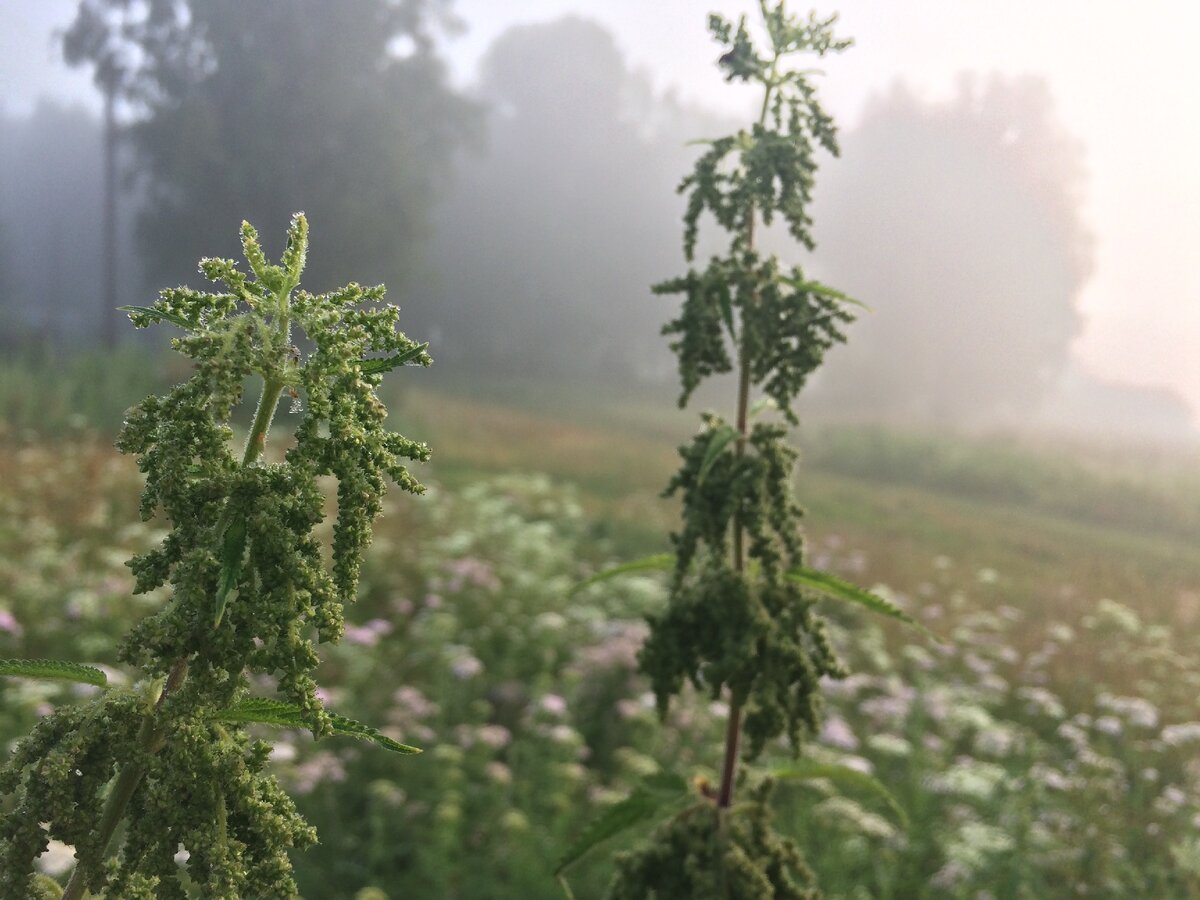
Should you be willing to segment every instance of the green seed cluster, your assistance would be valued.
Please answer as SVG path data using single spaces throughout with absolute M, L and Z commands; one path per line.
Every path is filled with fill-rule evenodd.
M 820 19 L 812 15 L 804 22 L 787 15 L 783 3 L 771 8 L 760 1 L 770 45 L 763 53 L 757 48 L 743 16 L 735 30 L 732 22 L 717 14 L 710 15 L 709 32 L 726 49 L 719 62 L 728 81 L 751 82 L 767 87 L 761 119 L 748 130 L 713 141 L 678 188 L 688 194 L 684 244 L 689 260 L 694 253 L 701 214 L 707 209 L 724 230 L 734 235 L 734 249 L 749 249 L 750 237 L 745 228 L 748 212 L 753 209 L 769 226 L 777 213 L 783 217 L 792 235 L 811 250 L 813 246 L 807 209 L 811 202 L 818 146 L 835 155 L 838 151 L 834 122 L 820 105 L 808 71 L 780 68 L 783 56 L 808 52 L 820 57 L 846 49 L 851 42 L 835 40 L 831 29 L 837 17 Z
M 677 562 L 669 608 L 650 619 L 651 633 L 641 655 L 641 666 L 652 678 L 662 712 L 687 680 L 717 696 L 727 687 L 736 706 L 747 705 L 748 752 L 752 758 L 773 738 L 785 733 L 797 747 L 802 726 L 817 725 L 819 678 L 841 672 L 810 598 L 784 577 L 789 569 L 803 564 L 799 520 L 802 512 L 793 498 L 791 474 L 798 454 L 786 442 L 786 425 L 761 420 L 741 434 L 713 414 L 704 414 L 702 430 L 680 452 L 683 463 L 665 491 L 682 499 L 683 526 L 673 537 Z M 655 286 L 659 294 L 684 294 L 681 314 L 664 328 L 679 359 L 683 405 L 705 377 L 731 371 L 737 358 L 748 390 L 757 386 L 790 425 L 798 421 L 792 405 L 809 375 L 819 367 L 827 350 L 844 339 L 842 327 L 851 320 L 843 295 L 752 249 L 753 222 L 780 214 L 795 231 L 805 226 L 816 144 L 836 152 L 834 131 L 803 71 L 781 70 L 780 61 L 787 54 L 805 51 L 821 54 L 846 46 L 831 36 L 831 20 L 796 21 L 762 4 L 771 50 L 759 53 L 743 20 L 737 27 L 717 15 L 710 18 L 711 31 L 727 50 L 721 61 L 731 79 L 760 81 L 766 89 L 762 120 L 753 131 L 715 142 L 679 188 L 689 194 L 684 246 L 690 258 L 700 215 L 707 210 L 733 235 L 728 256 L 713 258 L 708 268 Z
M 131 691 L 112 690 L 88 703 L 62 709 L 42 719 L 28 736 L 21 741 L 0 775 L 0 794 L 15 795 L 15 803 L 0 825 L 0 896 L 6 900 L 22 900 L 34 894 L 32 860 L 46 849 L 50 838 L 74 845 L 78 858 L 99 863 L 102 852 L 95 842 L 95 823 L 100 820 L 105 788 L 119 765 L 138 755 L 138 731 L 146 709 L 143 697 Z
M 201 271 L 223 283 L 228 292 L 218 295 L 180 288 L 165 292 L 157 307 L 196 325 L 197 331 L 175 341 L 176 348 L 196 361 L 195 375 L 162 398 L 150 397 L 132 411 L 117 443 L 122 452 L 137 454 L 146 479 L 142 511 L 147 517 L 161 508 L 174 527 L 160 548 L 131 561 L 139 593 L 172 581 L 173 602 L 133 630 L 123 647 L 125 661 L 164 674 L 180 658 L 193 657 L 192 672 L 228 673 L 221 700 L 229 703 L 244 670 L 277 676 L 282 694 L 308 711 L 314 734 L 330 733 L 310 673 L 318 661 L 309 630 L 322 640 L 338 640 L 343 628 L 342 607 L 355 598 L 360 563 L 389 478 L 413 493 L 423 489 L 399 460 L 428 459 L 428 448 L 384 429 L 386 411 L 375 393 L 382 375 L 363 372 L 364 361 L 378 354 L 409 354 L 415 363 L 429 365 L 424 349 L 396 330 L 398 309 L 381 304 L 384 289 L 352 285 L 327 295 L 291 294 L 298 284 L 308 242 L 306 221 L 296 217 L 280 267 L 267 264 L 252 227 L 243 225 L 243 247 L 255 278 L 246 278 L 227 260 L 204 260 Z M 240 464 L 230 449 L 228 418 L 241 397 L 243 383 L 255 374 L 278 393 L 290 388 L 305 405 L 295 442 L 280 465 L 245 465 L 261 452 L 252 445 Z M 324 520 L 324 500 L 316 481 L 323 474 L 337 477 L 339 498 L 329 572 L 313 529 Z M 213 627 L 222 574 L 232 562 L 238 571 L 230 586 L 237 592 L 227 611 L 227 627 Z M 291 343 L 293 328 L 301 331 L 313 347 L 305 359 Z M 134 314 L 135 324 L 146 324 L 149 314 Z
M 748 579 L 711 557 L 706 565 L 696 567 L 674 591 L 667 613 L 651 619 L 651 632 L 641 653 L 642 667 L 651 678 L 661 714 L 665 714 L 671 697 L 679 693 L 686 679 L 716 699 L 726 687 L 732 702 L 746 709 L 743 727 L 747 740 L 746 756 L 756 758 L 772 738 L 784 733 L 795 748 L 800 745 L 802 728 L 814 730 L 819 726 L 819 679 L 823 676 L 841 677 L 844 673 L 830 645 L 821 619 L 814 612 L 812 599 L 794 584 Z
M 161 750 L 150 758 L 144 787 L 135 796 L 129 810 L 129 825 L 121 856 L 108 867 L 107 890 L 110 897 L 185 900 L 189 895 L 181 883 L 175 856 L 181 845 L 188 849 L 188 877 L 204 897 L 262 897 L 295 895 L 287 849 L 314 844 L 317 833 L 301 820 L 292 802 L 273 777 L 264 771 L 271 747 L 210 723 L 182 720 L 172 724 Z
M 315 737 L 332 733 L 332 721 L 315 694 L 316 643 L 342 637 L 344 605 L 356 598 L 360 565 L 389 480 L 416 494 L 423 489 L 403 463 L 428 458 L 429 448 L 385 429 L 386 410 L 376 394 L 384 372 L 401 364 L 430 365 L 426 349 L 397 330 L 398 309 L 384 303 L 384 289 L 352 285 L 321 296 L 297 290 L 307 251 L 307 221 L 296 215 L 279 265 L 268 264 L 253 227 L 242 224 L 247 275 L 230 260 L 203 259 L 199 270 L 224 290 L 212 293 L 180 287 L 163 291 L 154 306 L 130 313 L 138 328 L 163 320 L 185 329 L 172 345 L 195 363 L 192 376 L 161 397 L 149 397 L 129 412 L 116 446 L 137 458 L 146 481 L 140 508 L 144 519 L 161 514 L 171 527 L 160 546 L 129 561 L 139 593 L 170 583 L 172 597 L 162 609 L 134 626 L 121 645 L 121 659 L 145 672 L 148 688 L 141 693 L 109 692 L 91 704 L 61 710 L 43 720 L 0 773 L 0 792 L 16 794 L 14 811 L 0 827 L 0 900 L 23 900 L 33 894 L 32 863 L 50 836 L 75 846 L 90 890 L 121 898 L 186 898 L 176 853 L 186 847 L 188 880 L 207 898 L 295 896 L 287 850 L 313 843 L 315 835 L 265 768 L 270 746 L 249 740 L 241 728 L 216 724 L 214 714 L 246 695 L 251 674 L 273 678 L 282 697 L 299 707 Z M 120 854 L 106 863 L 96 834 L 107 787 L 119 768 L 135 766 L 142 772 L 125 810 L 128 821 Z M 267 430 L 281 397 L 289 397 L 303 415 L 281 463 L 263 458 Z M 231 417 L 242 401 L 245 383 L 264 386 L 248 442 L 239 459 L 232 448 Z M 337 479 L 337 509 L 331 548 L 324 548 L 316 530 L 326 517 L 320 477 Z
M 653 292 L 662 295 L 682 294 L 684 298 L 680 315 L 664 327 L 664 334 L 676 336 L 670 346 L 677 356 L 683 390 L 678 402 L 683 407 L 704 378 L 733 371 L 729 342 L 737 344 L 748 363 L 748 380 L 772 399 L 790 422 L 797 422 L 791 405 L 830 348 L 844 340 L 843 328 L 854 318 L 844 307 L 845 297 L 816 281 L 807 281 L 799 266 L 783 272 L 776 257 L 763 257 L 753 251 L 733 249 L 729 257 L 713 257 L 704 271 L 690 270 L 686 275 L 654 285 Z
M 750 758 L 758 755 L 768 740 L 784 732 L 798 748 L 801 726 L 818 727 L 820 677 L 843 674 L 821 620 L 813 611 L 813 600 L 781 576 L 803 559 L 798 520 L 802 512 L 792 496 L 791 475 L 797 452 L 784 442 L 785 430 L 779 425 L 760 422 L 751 430 L 744 454 L 725 452 L 711 456 L 713 440 L 729 427 L 717 416 L 705 414 L 705 427 L 691 444 L 679 448 L 684 464 L 668 485 L 666 495 L 681 494 L 683 499 L 683 529 L 672 537 L 677 555 L 670 605 L 662 614 L 650 617 L 651 631 L 641 654 L 642 670 L 650 675 L 661 714 L 666 714 L 670 699 L 688 682 L 717 698 L 727 687 L 736 706 L 748 705 L 745 723 Z M 730 563 L 730 536 L 735 523 L 740 523 L 752 568 L 738 573 Z
M 609 892 L 609 900 L 664 900 L 687 897 L 696 900 L 812 900 L 817 897 L 812 875 L 795 843 L 777 834 L 771 824 L 772 815 L 769 804 L 772 785 L 768 779 L 747 792 L 749 796 L 723 816 L 711 803 L 701 802 L 687 808 L 658 828 L 643 848 L 617 856 L 617 872 Z
M 716 557 L 728 556 L 731 528 L 736 520 L 749 540 L 751 558 L 758 561 L 768 579 L 776 581 L 782 567 L 800 562 L 802 544 L 798 528 L 801 509 L 792 497 L 791 472 L 798 454 L 782 440 L 787 432 L 777 424 L 757 422 L 748 437 L 745 452 L 738 456 L 727 446 L 712 455 L 713 443 L 722 432 L 732 433 L 717 415 L 706 413 L 702 416 L 704 427 L 691 443 L 678 449 L 684 463 L 668 484 L 663 496 L 682 495 L 683 529 L 672 537 L 676 552 L 676 582 L 684 577 L 701 551 Z
M 783 735 L 797 753 L 804 731 L 819 727 L 821 677 L 844 675 L 810 595 L 786 574 L 804 563 L 799 509 L 790 480 L 798 453 L 786 442 L 788 427 L 796 424 L 795 399 L 831 347 L 844 340 L 850 298 L 755 250 L 755 228 L 781 217 L 794 237 L 811 250 L 810 207 L 818 149 L 837 154 L 834 125 L 819 103 L 807 73 L 782 64 L 791 53 L 834 53 L 849 45 L 832 37 L 832 19 L 794 19 L 778 4 L 759 0 L 768 41 L 765 51 L 757 47 L 744 18 L 736 25 L 714 14 L 709 29 L 725 51 L 719 61 L 729 81 L 754 82 L 764 89 L 761 117 L 752 128 L 711 142 L 678 189 L 687 196 L 683 244 L 688 261 L 694 260 L 700 220 L 707 212 L 729 235 L 729 248 L 705 266 L 654 286 L 659 295 L 682 295 L 681 313 L 664 327 L 679 362 L 682 407 L 706 378 L 734 371 L 740 380 L 737 427 L 706 413 L 699 434 L 679 450 L 683 463 L 664 493 L 681 499 L 683 526 L 672 536 L 677 562 L 667 608 L 649 618 L 650 632 L 639 656 L 641 669 L 650 676 L 661 715 L 688 683 L 716 698 L 726 694 L 746 736 L 742 753 L 752 759 Z M 723 784 L 718 804 L 702 800 L 656 830 L 645 847 L 622 858 L 609 897 L 808 898 L 816 895 L 797 848 L 772 831 L 768 803 L 770 784 L 753 788 L 750 799 L 725 807 L 733 791 Z M 750 397 L 756 390 L 779 419 L 751 421 Z

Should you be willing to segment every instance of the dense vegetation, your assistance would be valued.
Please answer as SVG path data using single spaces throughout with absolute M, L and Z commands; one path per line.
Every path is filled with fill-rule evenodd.
M 430 449 L 382 426 L 387 413 L 376 393 L 383 374 L 405 364 L 430 365 L 426 349 L 397 330 L 398 308 L 383 303 L 384 290 L 353 284 L 326 295 L 297 290 L 307 257 L 308 220 L 295 215 L 278 266 L 268 263 L 254 228 L 244 222 L 241 231 L 247 273 L 227 259 L 205 258 L 198 268 L 220 290 L 165 289 L 152 307 L 125 307 L 138 327 L 164 323 L 184 331 L 171 345 L 191 361 L 191 375 L 160 396 L 152 395 L 129 409 L 115 447 L 136 458 L 144 480 L 137 512 L 143 521 L 158 517 L 165 526 L 160 542 L 128 559 L 137 595 L 166 590 L 165 603 L 132 626 L 118 643 L 118 660 L 142 676 L 130 686 L 109 686 L 106 672 L 67 659 L 15 658 L 0 663 L 2 675 L 70 681 L 104 689 L 98 697 L 47 713 L 16 746 L 0 773 L 8 808 L 0 827 L 0 897 L 17 900 L 55 888 L 34 879 L 33 864 L 52 838 L 72 844 L 77 862 L 61 897 L 78 900 L 91 890 L 122 898 L 187 897 L 189 886 L 212 898 L 295 895 L 287 851 L 317 839 L 265 766 L 271 746 L 246 734 L 249 722 L 307 728 L 315 738 L 348 733 L 404 754 L 418 751 L 326 708 L 316 692 L 317 643 L 336 643 L 344 634 L 344 607 L 356 599 L 362 559 L 388 483 L 417 494 L 424 490 L 402 461 L 426 461 Z M 283 460 L 264 460 L 269 431 L 285 392 L 299 421 Z M 242 452 L 235 455 L 230 421 L 252 379 L 260 390 Z M 318 478 L 336 483 L 337 508 L 329 523 Z M 173 859 L 181 847 L 188 852 L 182 868 Z M 261 695 L 270 684 L 279 699 Z

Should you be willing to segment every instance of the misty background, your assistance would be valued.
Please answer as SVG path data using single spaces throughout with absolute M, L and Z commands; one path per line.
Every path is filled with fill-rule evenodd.
M 674 309 L 648 287 L 684 269 L 679 240 L 682 203 L 673 190 L 699 149 L 688 142 L 733 131 L 745 119 L 721 82 L 691 74 L 713 62 L 703 14 L 710 6 L 734 13 L 747 4 L 527 2 L 502 5 L 432 0 L 297 0 L 116 3 L 25 0 L 0 7 L 5 49 L 0 117 L 0 337 L 5 354 L 44 354 L 138 337 L 110 306 L 149 303 L 157 287 L 201 280 L 194 267 L 201 255 L 238 256 L 237 226 L 246 217 L 276 254 L 291 211 L 305 209 L 314 229 L 306 288 L 320 291 L 350 280 L 387 283 L 408 334 L 431 343 L 437 365 L 429 377 L 465 384 L 513 378 L 671 391 L 674 363 L 658 330 Z M 862 99 L 849 98 L 833 64 L 827 82 L 840 114 L 842 158 L 824 160 L 818 177 L 814 255 L 777 234 L 772 248 L 870 306 L 808 392 L 809 414 L 828 419 L 944 427 L 1030 429 L 1168 440 L 1194 439 L 1200 390 L 1171 359 L 1196 356 L 1188 327 L 1193 285 L 1154 255 L 1141 260 L 1145 278 L 1125 291 L 1134 246 L 1123 248 L 1124 270 L 1112 266 L 1112 213 L 1092 202 L 1095 182 L 1145 174 L 1097 169 L 1092 146 L 1065 124 L 1053 73 L 967 67 L 930 91 L 882 54 Z M 115 167 L 115 304 L 106 301 L 104 212 L 106 111 Z M 882 5 L 848 1 L 843 33 L 867 37 L 847 57 L 870 54 Z M 962 26 L 956 16 L 927 1 L 909 15 L 932 29 Z M 666 28 L 660 57 L 650 66 L 629 53 Z M 1158 359 L 1160 368 L 1132 369 L 1129 359 Z M 1098 289 L 1109 305 L 1087 305 Z M 1179 172 L 1181 192 L 1196 176 Z

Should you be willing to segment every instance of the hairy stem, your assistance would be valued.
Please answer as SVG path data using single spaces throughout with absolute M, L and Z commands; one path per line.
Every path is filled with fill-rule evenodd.
M 242 465 L 246 467 L 253 465 L 264 451 L 266 438 L 284 387 L 283 381 L 267 377 L 264 381 L 262 394 L 260 396 L 253 425 L 247 439 L 243 454 Z

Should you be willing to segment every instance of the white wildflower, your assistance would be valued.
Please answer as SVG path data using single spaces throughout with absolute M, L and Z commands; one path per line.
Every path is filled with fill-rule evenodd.
M 1180 746 L 1200 741 L 1200 722 L 1188 722 L 1164 727 L 1160 737 L 1165 743 L 1171 746 Z
M 830 715 L 824 721 L 818 740 L 822 743 L 835 748 L 850 751 L 856 750 L 859 745 L 859 741 L 847 721 L 840 716 Z
M 895 735 L 883 733 L 870 736 L 867 740 L 867 746 L 873 751 L 881 755 L 899 758 L 905 758 L 912 755 L 912 746 L 907 740 Z
M 989 799 L 1006 777 L 1005 771 L 1001 766 L 991 763 L 983 762 L 967 757 L 960 757 L 950 768 L 929 778 L 929 789 L 934 793 L 983 800 Z
M 73 867 L 75 860 L 73 847 L 55 839 L 49 839 L 46 850 L 34 861 L 38 871 L 51 876 L 56 877 L 64 874 Z
M 1017 696 L 1026 703 L 1026 711 L 1031 713 L 1035 712 L 1054 719 L 1061 719 L 1065 714 L 1065 707 L 1056 695 L 1044 688 L 1038 687 L 1023 687 L 1017 690 Z
M 888 820 L 867 810 L 851 799 L 840 796 L 833 796 L 822 801 L 815 807 L 814 812 L 818 820 L 834 827 L 854 831 L 869 837 L 884 840 L 894 839 L 897 835 L 897 830 Z
M 1141 697 L 1123 696 L 1116 696 L 1105 693 L 1096 698 L 1098 706 L 1118 715 L 1131 725 L 1139 728 L 1152 729 L 1158 726 L 1160 716 L 1159 711 L 1155 705 Z

